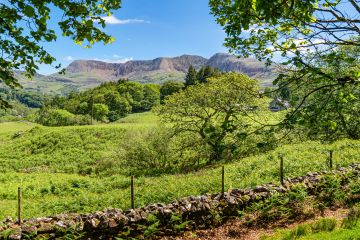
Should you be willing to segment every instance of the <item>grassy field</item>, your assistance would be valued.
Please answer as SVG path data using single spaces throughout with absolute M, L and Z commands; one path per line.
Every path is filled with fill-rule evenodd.
M 116 123 L 90 126 L 62 127 L 45 127 L 30 123 L 24 122 L 0 123 L 0 219 L 9 216 L 15 216 L 17 187 L 22 185 L 24 198 L 24 217 L 42 216 L 64 212 L 85 212 L 101 210 L 107 207 L 115 207 L 125 209 L 130 206 L 130 177 L 121 174 L 122 161 L 117 156 L 118 145 L 123 141 L 126 133 L 148 129 L 157 125 L 158 119 L 151 113 L 132 114 Z M 323 145 L 317 142 L 306 142 L 299 144 L 287 145 L 270 152 L 259 155 L 238 160 L 225 165 L 225 174 L 226 188 L 233 188 L 246 187 L 269 182 L 278 182 L 278 154 L 284 154 L 286 177 L 296 176 L 312 171 L 325 169 L 329 149 L 334 150 L 334 165 L 343 166 L 353 162 L 359 162 L 360 156 L 360 141 L 343 140 L 330 145 Z M 135 182 L 136 206 L 157 202 L 168 202 L 174 199 L 191 195 L 219 192 L 221 188 L 221 165 L 201 170 L 201 171 L 185 174 L 164 175 L 155 177 L 138 177 Z
M 259 239 L 264 240 L 321 240 L 355 240 L 360 239 L 360 221 L 356 221 L 351 227 L 343 227 L 342 222 L 333 218 L 323 218 L 314 222 L 306 224 L 300 224 L 296 226 L 291 230 L 287 229 L 281 229 L 277 230 L 275 234 L 270 235 L 266 236 L 263 236 Z

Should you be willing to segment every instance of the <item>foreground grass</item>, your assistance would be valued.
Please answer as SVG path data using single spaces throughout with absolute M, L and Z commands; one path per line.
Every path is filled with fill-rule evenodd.
M 355 228 L 351 229 L 339 229 L 332 232 L 325 232 L 313 234 L 299 239 L 306 240 L 320 240 L 318 239 L 327 240 L 356 240 L 360 239 L 360 224 L 358 224 Z
M 121 166 L 121 159 L 117 158 L 116 150 L 119 143 L 124 140 L 125 132 L 142 130 L 156 125 L 157 119 L 150 113 L 132 115 L 114 124 L 73 127 L 44 127 L 23 123 L 10 123 L 0 124 L 0 218 L 7 216 L 15 216 L 17 187 L 22 185 L 24 197 L 24 217 L 42 216 L 64 212 L 90 212 L 110 207 L 126 209 L 130 207 L 130 179 L 119 171 L 111 171 L 116 163 Z M 278 182 L 279 153 L 284 154 L 286 177 L 297 176 L 312 171 L 326 169 L 326 160 L 330 149 L 334 150 L 334 166 L 344 166 L 360 160 L 360 141 L 343 140 L 327 146 L 316 142 L 309 142 L 284 146 L 268 153 L 242 159 L 232 163 L 225 164 L 225 176 L 226 188 L 242 188 L 270 182 Z M 221 190 L 221 165 L 188 174 L 164 175 L 157 177 L 138 177 L 135 183 L 136 207 L 156 202 L 168 202 L 181 197 L 217 192 Z
M 301 224 L 297 226 L 291 230 L 278 230 L 278 232 L 272 235 L 268 236 L 263 236 L 259 239 L 264 240 L 320 240 L 355 240 L 360 239 L 360 220 L 356 225 L 351 228 L 345 228 L 341 226 L 341 222 L 337 222 L 337 228 L 336 225 L 336 220 L 323 218 L 314 222 L 310 224 Z

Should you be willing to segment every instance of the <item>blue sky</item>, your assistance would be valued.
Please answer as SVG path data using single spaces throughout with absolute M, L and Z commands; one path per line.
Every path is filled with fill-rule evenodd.
M 208 0 L 123 0 L 121 9 L 115 11 L 112 17 L 108 19 L 108 23 L 105 31 L 117 39 L 113 44 L 105 45 L 98 43 L 90 49 L 86 49 L 81 46 L 75 45 L 72 40 L 59 36 L 56 42 L 44 45 L 47 50 L 56 57 L 59 62 L 65 67 L 73 60 L 80 59 L 93 59 L 111 62 L 121 62 L 132 59 L 134 60 L 151 59 L 163 56 L 169 57 L 178 56 L 184 54 L 193 54 L 208 57 L 217 52 L 227 52 L 226 48 L 222 45 L 225 39 L 225 35 L 220 26 L 216 24 L 215 19 L 209 12 Z M 39 73 L 46 74 L 56 72 L 56 69 L 48 66 L 41 66 Z M 55 16 L 53 20 L 57 20 Z

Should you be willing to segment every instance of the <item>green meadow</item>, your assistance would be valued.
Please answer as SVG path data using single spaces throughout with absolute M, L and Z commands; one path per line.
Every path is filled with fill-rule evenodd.
M 132 114 L 118 122 L 110 124 L 102 124 L 90 126 L 46 127 L 27 122 L 0 123 L 0 219 L 9 216 L 16 217 L 17 189 L 21 185 L 23 192 L 24 218 L 48 215 L 66 212 L 91 212 L 110 207 L 126 209 L 130 207 L 130 176 L 121 170 L 126 168 L 117 152 L 120 142 L 127 141 L 133 132 L 142 131 L 157 126 L 158 118 L 152 113 Z M 225 164 L 225 180 L 227 189 L 248 187 L 263 183 L 278 182 L 279 154 L 284 154 L 286 177 L 296 176 L 312 171 L 327 169 L 326 163 L 329 149 L 334 150 L 334 166 L 344 166 L 360 160 L 360 141 L 342 140 L 329 145 L 324 145 L 318 142 L 304 142 L 300 144 L 285 145 L 272 151 L 258 155 L 236 160 L 230 163 L 222 163 L 194 172 L 183 174 L 167 174 L 151 177 L 137 177 L 135 182 L 136 206 L 138 207 L 157 202 L 168 202 L 185 196 L 219 192 L 221 188 L 221 166 Z

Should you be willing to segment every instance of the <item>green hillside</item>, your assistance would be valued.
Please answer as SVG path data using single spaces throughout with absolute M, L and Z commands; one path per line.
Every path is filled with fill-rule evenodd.
M 48 76 L 37 74 L 31 79 L 29 79 L 23 75 L 24 74 L 18 71 L 15 75 L 21 85 L 23 90 L 33 92 L 44 94 L 49 94 L 53 95 L 62 94 L 67 94 L 73 91 L 77 91 L 84 88 L 82 88 L 82 84 L 81 78 L 80 80 L 73 81 L 64 77 L 63 75 L 59 75 L 55 77 Z M 89 85 L 90 87 L 95 85 Z M 101 83 L 97 83 L 97 85 Z
M 65 75 L 61 74 L 55 74 L 48 76 L 37 74 L 31 79 L 27 78 L 20 73 L 15 74 L 23 87 L 24 91 L 36 92 L 45 94 L 58 95 L 58 94 L 65 95 L 73 91 L 81 91 L 96 87 L 107 80 L 102 79 L 93 74 L 89 73 L 82 72 L 78 73 L 73 73 L 67 72 Z M 128 78 L 132 81 L 142 83 L 144 84 L 149 83 L 161 84 L 167 81 L 184 81 L 185 73 L 179 72 L 167 72 L 155 71 L 151 73 L 145 73 L 139 72 L 135 75 Z
M 16 215 L 16 207 L 17 187 L 22 185 L 24 197 L 24 217 L 41 216 L 65 212 L 91 212 L 109 207 L 113 207 L 125 209 L 130 206 L 130 179 L 126 171 L 127 166 L 123 163 L 118 153 L 119 144 L 126 141 L 138 132 L 143 132 L 157 125 L 157 117 L 149 113 L 133 114 L 116 123 L 90 126 L 62 127 L 45 127 L 30 123 L 24 122 L 0 123 L 0 183 L 0 218 Z M 331 145 L 323 145 L 317 142 L 306 142 L 299 144 L 287 145 L 270 152 L 256 156 L 244 158 L 225 165 L 226 172 L 225 176 L 226 188 L 235 188 L 253 186 L 261 183 L 278 182 L 278 154 L 282 153 L 285 157 L 285 177 L 295 176 L 326 168 L 326 161 L 329 149 L 334 150 L 334 161 L 336 166 L 344 166 L 350 163 L 358 162 L 360 158 L 360 141 L 341 140 Z M 219 192 L 221 188 L 221 165 L 217 165 L 195 172 L 184 174 L 168 174 L 152 177 L 136 177 L 136 206 L 157 202 L 168 202 L 176 198 L 207 193 Z

